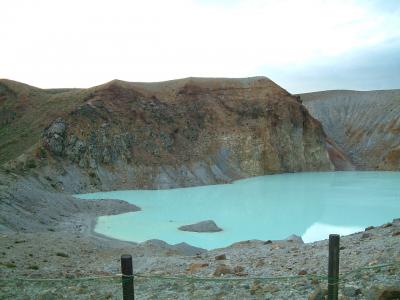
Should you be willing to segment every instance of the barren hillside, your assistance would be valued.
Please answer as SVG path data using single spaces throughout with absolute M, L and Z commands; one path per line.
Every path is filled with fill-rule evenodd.
M 333 170 L 333 166 L 329 158 L 325 135 L 319 122 L 314 119 L 295 97 L 265 77 L 255 77 L 243 79 L 221 79 L 191 78 L 155 83 L 130 83 L 117 80 L 89 89 L 70 89 L 44 90 L 7 80 L 0 81 L 0 112 L 2 116 L 0 131 L 0 160 L 9 172 L 26 172 L 39 178 L 48 178 L 44 182 L 61 191 L 75 192 L 119 188 L 157 188 L 220 183 L 251 176 L 282 172 Z
M 400 90 L 383 90 L 381 91 L 370 91 L 366 92 L 354 91 L 330 91 L 301 94 L 300 96 L 310 113 L 321 122 L 327 135 L 335 141 L 337 145 L 342 148 L 353 164 L 360 170 L 400 170 Z

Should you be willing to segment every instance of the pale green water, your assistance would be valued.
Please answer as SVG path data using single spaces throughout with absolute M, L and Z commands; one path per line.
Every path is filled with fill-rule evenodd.
M 329 172 L 325 173 L 298 173 L 264 176 L 240 180 L 230 184 L 163 190 L 130 190 L 76 195 L 87 200 L 105 198 L 125 200 L 141 207 L 143 211 L 111 216 L 99 217 L 95 231 L 117 239 L 140 242 L 152 239 L 160 239 L 172 244 L 183 242 L 196 246 L 209 249 L 227 246 L 235 242 L 252 239 L 268 240 L 283 239 L 292 234 L 300 235 L 305 242 L 309 242 L 324 239 L 331 233 L 348 234 L 359 231 L 370 225 L 380 225 L 400 216 L 400 172 Z M 216 233 L 200 233 L 184 232 L 177 229 L 181 225 L 190 224 L 209 219 L 214 220 L 224 231 Z

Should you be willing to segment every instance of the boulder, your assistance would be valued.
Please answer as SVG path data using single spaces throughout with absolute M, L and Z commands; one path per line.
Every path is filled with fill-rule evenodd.
M 345 284 L 343 288 L 342 289 L 344 295 L 348 297 L 357 297 L 357 296 L 362 294 L 362 290 L 356 286 Z
M 302 270 L 298 272 L 298 276 L 299 275 L 303 276 L 308 274 L 309 273 L 305 270 Z
M 229 274 L 233 274 L 233 270 L 228 266 L 224 264 L 222 264 L 217 266 L 213 274 L 214 276 L 218 277 Z
M 376 286 L 371 289 L 370 293 L 373 298 L 371 299 L 383 300 L 396 299 L 400 299 L 400 289 L 399 287 L 391 286 Z
M 361 235 L 361 239 L 365 239 L 373 237 L 372 236 L 372 234 L 370 233 L 365 232 Z
M 242 274 L 245 269 L 243 266 L 237 265 L 239 266 L 235 266 L 233 270 L 233 272 L 236 274 L 234 275 Z
M 188 268 L 187 271 L 190 273 L 194 273 L 200 270 L 209 266 L 209 264 L 207 263 L 191 263 Z
M 327 295 L 327 291 L 326 291 L 322 289 L 318 286 L 308 297 L 308 300 L 321 300 L 325 299 L 325 295 Z
M 288 241 L 295 242 L 303 244 L 304 243 L 301 237 L 294 234 L 291 235 L 284 240 Z
M 210 220 L 205 220 L 207 221 L 202 221 L 197 223 L 188 225 L 184 225 L 178 228 L 178 229 L 182 231 L 201 232 L 217 232 L 222 231 L 222 229 L 218 227 L 214 221 Z
M 215 256 L 215 260 L 226 260 L 226 255 L 225 254 L 222 254 Z

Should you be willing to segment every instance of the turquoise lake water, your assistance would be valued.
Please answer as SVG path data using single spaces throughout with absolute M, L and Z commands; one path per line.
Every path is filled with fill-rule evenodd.
M 100 217 L 95 228 L 96 232 L 118 239 L 139 242 L 151 239 L 160 239 L 172 244 L 183 242 L 199 247 L 210 249 L 227 246 L 235 242 L 252 239 L 268 240 L 283 239 L 292 234 L 300 235 L 306 243 L 327 238 L 330 233 L 345 235 L 359 231 L 370 225 L 380 225 L 400 216 L 400 172 L 321 172 L 319 173 L 296 173 L 262 176 L 237 181 L 231 184 L 162 190 L 129 190 L 76 195 L 83 199 L 121 199 L 141 207 L 143 211 L 127 213 L 121 215 Z M 177 227 L 209 219 L 214 220 L 224 231 L 215 233 L 197 233 L 180 231 Z

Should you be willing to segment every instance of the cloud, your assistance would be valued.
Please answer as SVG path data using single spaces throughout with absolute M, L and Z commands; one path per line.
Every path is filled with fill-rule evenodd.
M 298 76 L 292 71 L 301 70 L 305 77 L 317 66 L 326 61 L 339 62 L 353 53 L 366 51 L 399 37 L 400 19 L 400 1 L 353 1 L 335 0 L 325 1 L 309 0 L 305 1 L 289 0 L 272 1 L 250 0 L 221 1 L 201 0 L 138 1 L 130 0 L 63 1 L 43 0 L 2 0 L 2 17 L 0 21 L 0 33 L 3 45 L 0 49 L 0 76 L 25 82 L 42 87 L 87 87 L 117 78 L 130 81 L 156 81 L 190 76 L 225 77 L 244 77 L 258 75 L 280 78 L 285 75 L 283 82 L 288 90 L 298 90 L 294 83 L 286 79 Z M 306 85 L 315 90 L 317 86 Z
M 400 89 L 400 39 L 396 39 L 387 41 L 381 44 L 352 51 L 325 61 L 320 61 L 308 64 L 303 64 L 295 65 L 291 68 L 287 69 L 276 67 L 264 67 L 262 72 L 269 75 L 272 79 L 293 93 L 298 93 L 322 90 L 339 89 L 367 90 L 384 89 Z

